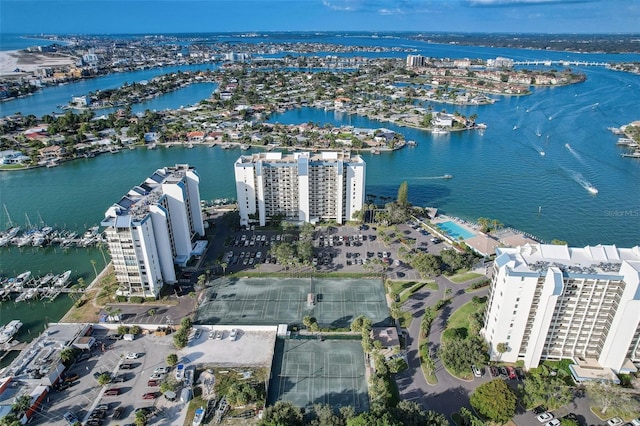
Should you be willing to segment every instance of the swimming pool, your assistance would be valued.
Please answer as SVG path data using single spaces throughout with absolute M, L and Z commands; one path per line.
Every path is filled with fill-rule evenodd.
M 475 236 L 475 234 L 460 226 L 454 222 L 448 221 L 437 224 L 438 228 L 442 229 L 445 232 L 455 240 L 458 240 L 460 236 L 463 239 L 467 239 L 471 238 Z

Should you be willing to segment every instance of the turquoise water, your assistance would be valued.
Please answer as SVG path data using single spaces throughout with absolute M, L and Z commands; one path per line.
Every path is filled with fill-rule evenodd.
M 467 239 L 471 238 L 475 236 L 475 234 L 463 228 L 454 222 L 448 221 L 437 224 L 438 228 L 443 230 L 450 236 L 455 240 L 457 240 L 461 237 L 463 239 Z

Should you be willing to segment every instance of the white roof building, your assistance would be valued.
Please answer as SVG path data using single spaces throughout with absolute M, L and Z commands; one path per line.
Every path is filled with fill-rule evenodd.
M 102 225 L 107 227 L 106 234 L 117 280 L 120 285 L 119 294 L 130 296 L 156 297 L 164 283 L 172 284 L 176 282 L 175 264 L 184 266 L 193 254 L 193 241 L 198 236 L 203 236 L 205 232 L 200 206 L 199 177 L 194 168 L 184 165 L 159 169 L 142 183 L 129 191 L 122 199 L 107 210 Z
M 489 295 L 482 333 L 490 345 L 492 358 L 507 362 L 523 361 L 526 368 L 536 367 L 543 359 L 571 359 L 579 365 L 596 365 L 616 371 L 635 371 L 634 363 L 640 362 L 640 247 L 621 248 L 611 245 L 603 245 L 574 248 L 558 245 L 528 244 L 512 248 L 496 248 L 493 277 Z M 496 347 L 503 342 L 509 347 L 505 353 L 499 354 Z
M 247 225 L 251 215 L 257 215 L 260 225 L 264 226 L 267 220 L 276 215 L 282 215 L 286 218 L 297 221 L 314 223 L 320 220 L 330 219 L 342 223 L 353 219 L 353 214 L 363 208 L 365 197 L 365 174 L 366 164 L 360 156 L 351 157 L 349 153 L 323 152 L 316 154 L 301 152 L 285 156 L 278 152 L 268 152 L 239 157 L 234 166 L 235 171 L 237 196 L 241 225 Z

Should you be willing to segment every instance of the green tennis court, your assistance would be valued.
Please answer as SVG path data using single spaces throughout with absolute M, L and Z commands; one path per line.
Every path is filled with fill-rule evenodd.
M 317 403 L 328 404 L 336 409 L 343 406 L 353 406 L 356 412 L 368 411 L 369 407 L 362 346 L 360 341 L 330 340 L 299 340 L 277 339 L 271 378 L 269 388 L 268 403 L 271 405 L 280 400 L 288 401 L 299 407 L 309 407 Z
M 390 318 L 382 280 L 332 279 L 232 278 L 221 278 L 214 281 L 205 294 L 206 300 L 200 305 L 195 322 L 202 324 L 254 325 L 301 324 L 304 316 L 314 316 L 321 327 L 347 327 L 355 317 L 362 315 L 372 319 L 373 323 L 380 326 L 390 325 Z M 316 304 L 310 306 L 307 302 L 309 293 L 314 294 Z

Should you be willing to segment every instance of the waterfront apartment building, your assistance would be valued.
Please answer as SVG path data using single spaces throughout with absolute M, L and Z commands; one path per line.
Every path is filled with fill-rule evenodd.
M 426 65 L 427 59 L 427 58 L 421 55 L 413 55 L 409 54 L 411 55 L 407 55 L 406 64 L 406 66 L 411 68 L 418 67 L 422 67 Z
M 120 287 L 117 294 L 128 296 L 157 297 L 163 284 L 173 284 L 177 281 L 175 265 L 184 266 L 194 253 L 193 240 L 205 233 L 200 203 L 199 184 L 200 179 L 194 168 L 184 164 L 157 170 L 141 184 L 134 187 L 116 203 L 107 210 L 102 225 L 106 227 L 105 233 L 117 280 Z
M 258 219 L 260 226 L 264 226 L 270 218 L 281 215 L 289 220 L 314 223 L 320 220 L 334 220 L 339 223 L 352 220 L 354 213 L 363 208 L 365 197 L 365 173 L 366 165 L 361 157 L 339 152 L 325 152 L 317 153 L 301 152 L 283 156 L 281 152 L 269 152 L 240 157 L 234 164 L 237 196 L 241 225 L 248 225 L 251 218 Z
M 542 360 L 572 359 L 578 366 L 586 366 L 586 370 L 610 369 L 617 373 L 635 371 L 634 363 L 640 362 L 640 247 L 621 248 L 611 245 L 588 246 L 583 248 L 573 248 L 559 245 L 530 244 L 513 248 L 497 248 L 490 291 L 486 308 L 482 333 L 490 346 L 492 359 L 507 362 L 523 361 L 526 368 L 537 367 Z M 507 352 L 500 354 L 496 348 L 501 342 L 506 344 Z

